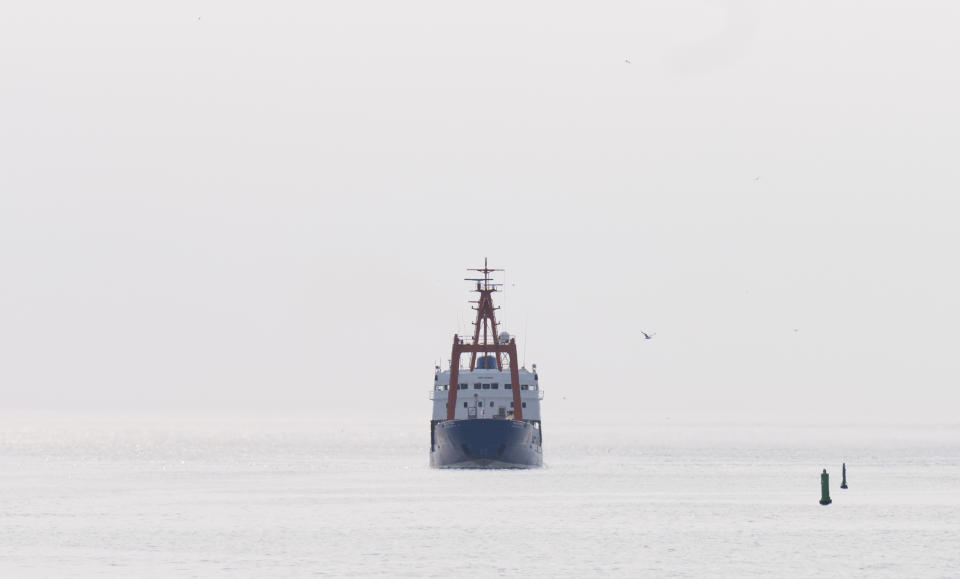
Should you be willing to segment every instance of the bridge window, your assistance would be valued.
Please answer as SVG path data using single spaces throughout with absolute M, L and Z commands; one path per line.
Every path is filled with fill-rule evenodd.
M 526 408 L 527 404 L 526 402 L 522 402 L 522 407 L 525 408 Z
M 481 389 L 481 384 L 479 383 L 474 383 L 474 389 Z
M 482 388 L 485 389 L 490 389 L 490 384 L 482 384 Z
M 522 384 L 521 386 L 521 390 L 527 390 L 529 389 L 529 385 L 527 384 Z
M 468 384 L 464 383 L 460 383 L 462 384 L 458 384 L 458 388 L 461 389 L 466 389 L 468 388 Z
M 494 406 L 494 401 L 490 401 L 489 406 L 492 407 Z
M 514 407 L 514 403 L 512 400 L 510 403 L 510 408 L 513 408 Z
M 467 408 L 468 407 L 468 403 L 466 402 L 463 403 L 464 408 Z
M 448 385 L 444 385 L 443 388 L 443 390 L 447 391 L 449 387 Z
M 504 389 L 510 390 L 511 388 L 512 390 L 512 385 L 511 383 L 507 383 L 504 385 Z
M 499 389 L 499 384 L 497 383 L 492 383 L 491 385 L 491 389 Z

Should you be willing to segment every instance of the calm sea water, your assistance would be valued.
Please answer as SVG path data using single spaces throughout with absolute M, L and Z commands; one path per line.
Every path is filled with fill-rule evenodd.
M 643 423 L 609 429 L 585 422 L 575 427 L 544 427 L 545 469 L 526 471 L 438 471 L 427 468 L 426 421 L 368 426 L 324 419 L 188 419 L 7 416 L 0 427 L 0 577 L 149 576 L 309 577 L 314 576 L 647 576 L 652 577 L 767 576 L 960 577 L 960 433 L 956 427 L 915 426 L 807 427 Z M 819 506 L 819 472 L 830 470 L 833 505 Z M 839 490 L 840 464 L 848 463 L 849 490 Z

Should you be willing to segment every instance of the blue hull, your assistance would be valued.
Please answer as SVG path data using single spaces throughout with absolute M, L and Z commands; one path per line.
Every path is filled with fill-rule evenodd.
M 432 435 L 430 459 L 431 466 L 437 468 L 530 468 L 542 466 L 542 436 L 539 423 L 499 419 L 469 419 L 461 420 L 438 421 L 432 424 Z

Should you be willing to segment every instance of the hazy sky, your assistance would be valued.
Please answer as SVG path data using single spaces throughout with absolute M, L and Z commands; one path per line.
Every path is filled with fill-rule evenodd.
M 0 390 L 4 407 L 42 409 L 291 409 L 349 413 L 376 409 L 428 420 L 433 368 L 470 317 L 465 269 L 489 259 L 506 270 L 505 329 L 518 335 L 528 364 L 537 362 L 546 394 L 544 417 L 614 412 L 674 416 L 691 413 L 953 419 L 960 400 L 960 275 L 957 268 L 960 159 L 960 5 L 953 2 L 681 2 L 652 3 L 396 2 L 17 2 L 4 4 L 0 21 Z

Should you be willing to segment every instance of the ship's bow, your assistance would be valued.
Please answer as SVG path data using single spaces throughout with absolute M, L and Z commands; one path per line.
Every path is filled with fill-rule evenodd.
M 541 436 L 539 423 L 492 418 L 484 419 L 450 420 L 437 422 L 434 426 L 431 453 L 431 466 L 438 468 L 530 468 L 542 466 Z

